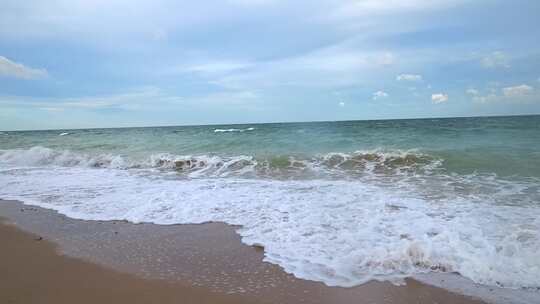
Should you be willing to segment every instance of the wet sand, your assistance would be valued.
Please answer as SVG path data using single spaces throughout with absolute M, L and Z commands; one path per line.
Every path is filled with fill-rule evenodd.
M 382 282 L 372 282 L 353 288 L 328 287 L 321 283 L 298 279 L 286 273 L 278 266 L 263 262 L 263 249 L 243 245 L 235 232 L 238 228 L 219 223 L 195 225 L 171 225 L 135 224 L 119 221 L 85 221 L 68 218 L 53 211 L 21 204 L 17 202 L 0 200 L 0 214 L 4 219 L 0 227 L 0 240 L 2 247 L 0 256 L 0 303 L 253 303 L 483 303 L 477 300 L 409 279 L 404 287 Z
M 186 303 L 250 303 L 249 299 L 231 295 L 216 294 L 202 288 L 196 288 L 162 280 L 141 279 L 133 275 L 118 272 L 75 258 L 59 255 L 54 244 L 44 240 L 40 240 L 38 236 L 25 233 L 13 226 L 2 224 L 0 228 L 0 239 L 2 246 L 0 253 L 0 303 L 53 303 L 57 304 L 68 303 Z

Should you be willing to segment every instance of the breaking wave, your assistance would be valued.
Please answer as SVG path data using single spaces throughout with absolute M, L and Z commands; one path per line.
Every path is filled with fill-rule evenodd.
M 0 150 L 0 163 L 4 163 L 9 165 L 26 166 L 44 166 L 49 165 L 69 167 L 76 166 L 91 167 L 127 168 L 131 166 L 126 162 L 126 158 L 118 155 L 107 154 L 95 155 L 84 154 L 72 152 L 68 150 L 56 150 L 39 146 L 38 146 L 27 149 Z
M 146 158 L 136 159 L 121 155 L 105 154 L 94 155 L 77 153 L 66 150 L 57 150 L 39 146 L 24 150 L 0 150 L 0 163 L 23 166 L 38 166 L 49 165 L 69 167 L 74 166 L 125 169 L 141 169 L 150 168 L 170 170 L 182 175 L 193 177 L 225 177 L 229 176 L 250 177 L 283 178 L 352 177 L 366 173 L 393 174 L 408 172 L 433 170 L 439 167 L 443 161 L 431 156 L 414 151 L 359 151 L 352 153 L 332 153 L 311 157 L 287 156 L 287 155 L 262 158 L 247 155 L 229 156 L 205 155 L 178 155 L 166 153 L 152 154 Z

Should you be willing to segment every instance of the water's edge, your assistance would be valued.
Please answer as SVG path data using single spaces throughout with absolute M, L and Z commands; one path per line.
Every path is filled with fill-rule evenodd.
M 3 216 L 19 228 L 25 231 L 49 236 L 54 242 L 59 244 L 63 254 L 83 259 L 122 271 L 133 273 L 151 278 L 170 279 L 174 277 L 163 275 L 160 270 L 151 269 L 157 265 L 147 265 L 148 269 L 136 269 L 132 266 L 122 265 L 119 261 L 124 260 L 125 256 L 122 252 L 119 258 L 105 258 L 110 253 L 99 245 L 92 249 L 88 245 L 91 240 L 95 241 L 110 242 L 110 236 L 103 235 L 103 231 L 98 232 L 93 236 L 80 236 L 80 229 L 71 230 L 76 226 L 88 226 L 90 231 L 104 229 L 95 227 L 104 224 L 109 225 L 109 230 L 117 230 L 114 234 L 122 233 L 140 240 L 148 239 L 150 235 L 122 229 L 119 224 L 135 227 L 159 227 L 167 229 L 166 226 L 149 223 L 132 224 L 128 222 L 113 220 L 100 221 L 65 218 L 66 215 L 53 209 L 45 209 L 31 203 L 0 199 L 0 210 L 4 211 Z M 479 299 L 494 304 L 522 304 L 537 303 L 540 299 L 540 292 L 535 292 L 531 290 L 490 287 L 475 283 L 455 273 L 432 273 L 410 276 L 414 280 L 458 294 Z M 243 249 L 246 244 L 236 238 L 224 237 L 223 232 L 233 231 L 238 235 L 239 226 L 234 226 L 221 222 L 209 222 L 197 224 L 173 224 L 167 228 L 181 227 L 202 227 L 216 225 L 211 233 L 217 234 L 218 239 L 225 240 L 228 244 L 237 242 Z M 237 283 L 220 286 L 214 285 L 215 291 L 233 293 L 243 293 L 247 291 Z M 285 281 L 287 285 L 297 280 L 304 281 L 295 277 L 291 282 L 291 277 L 287 274 L 284 279 L 280 279 L 271 283 L 274 288 L 274 282 Z M 260 247 L 246 246 L 255 249 L 256 255 L 256 260 L 262 262 Z M 198 282 L 195 278 L 194 285 L 204 286 L 205 282 Z M 34 216 L 33 212 L 37 212 L 39 216 L 33 219 L 28 219 Z M 69 236 L 72 231 L 77 231 L 74 238 Z M 136 267 L 141 266 L 139 258 L 135 263 Z M 276 265 L 270 267 L 277 267 L 280 271 L 284 269 Z M 69 224 L 75 221 L 80 225 Z M 22 212 L 17 215 L 19 208 Z M 240 255 L 236 251 L 233 255 Z M 269 265 L 264 262 L 260 265 Z M 99 240 L 94 237 L 104 238 Z M 259 271 L 254 271 L 257 276 Z M 101 255 L 95 254 L 101 251 Z M 249 268 L 253 268 L 252 263 Z M 335 287 L 326 287 L 332 289 Z

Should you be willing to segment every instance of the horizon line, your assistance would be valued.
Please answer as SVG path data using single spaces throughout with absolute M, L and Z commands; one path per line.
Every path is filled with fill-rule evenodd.
M 341 120 L 322 120 L 300 121 L 287 121 L 265 122 L 228 123 L 191 124 L 154 125 L 132 126 L 106 127 L 93 127 L 71 128 L 32 129 L 1 130 L 0 132 L 18 132 L 41 131 L 57 131 L 80 130 L 118 129 L 143 128 L 155 128 L 178 127 L 192 127 L 215 126 L 227 126 L 250 125 L 277 124 L 313 123 L 350 122 L 388 121 L 409 120 L 447 119 L 464 118 L 492 118 L 513 117 L 536 116 L 540 116 L 540 113 L 536 113 L 532 114 L 522 114 L 500 115 L 453 116 L 425 117 L 397 118 L 385 118 Z

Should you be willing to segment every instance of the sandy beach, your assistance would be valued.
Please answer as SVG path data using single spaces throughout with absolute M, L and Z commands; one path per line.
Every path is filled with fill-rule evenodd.
M 297 279 L 281 270 L 278 266 L 263 262 L 262 249 L 243 245 L 233 227 L 218 223 L 164 226 L 148 224 L 134 224 L 117 221 L 104 222 L 74 220 L 49 210 L 25 205 L 12 201 L 0 201 L 0 210 L 3 217 L 0 238 L 3 244 L 1 272 L 0 303 L 74 303 L 194 303 L 482 303 L 476 300 L 408 279 L 406 286 L 396 286 L 389 283 L 372 282 L 353 288 L 328 287 L 321 283 Z
M 540 1 L 366 0 L 87 1 L 3 0 L 0 15 L 0 304 L 97 303 L 440 304 L 540 304 L 540 34 Z

